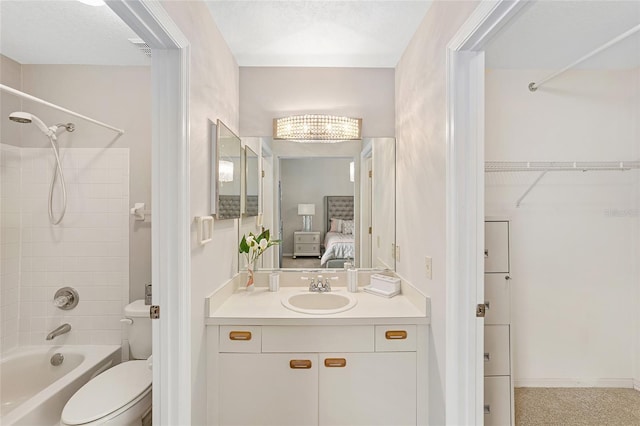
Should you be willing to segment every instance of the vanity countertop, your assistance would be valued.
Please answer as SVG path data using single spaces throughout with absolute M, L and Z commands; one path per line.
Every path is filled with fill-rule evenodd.
M 282 305 L 282 299 L 296 293 L 308 293 L 308 289 L 303 287 L 282 287 L 276 292 L 270 292 L 267 287 L 258 287 L 252 292 L 238 291 L 212 295 L 207 301 L 208 316 L 205 321 L 208 325 L 331 325 L 420 324 L 430 324 L 429 299 L 413 288 L 403 284 L 403 293 L 389 299 L 367 293 L 360 288 L 357 293 L 349 293 L 358 299 L 357 305 L 348 310 L 333 314 L 308 314 L 292 311 Z M 333 293 L 346 293 L 346 287 L 334 287 Z

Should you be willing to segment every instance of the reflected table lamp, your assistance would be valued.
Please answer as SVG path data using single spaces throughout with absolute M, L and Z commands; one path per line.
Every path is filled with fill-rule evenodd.
M 312 218 L 315 213 L 315 204 L 298 204 L 298 215 L 302 216 L 303 220 L 303 226 L 302 231 L 307 232 L 312 232 Z

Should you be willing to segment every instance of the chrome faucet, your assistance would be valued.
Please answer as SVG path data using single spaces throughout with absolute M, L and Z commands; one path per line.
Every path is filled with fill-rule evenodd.
M 322 275 L 318 275 L 317 279 L 317 283 L 314 284 L 312 278 L 312 282 L 310 286 L 309 291 L 322 293 L 323 292 L 330 292 L 331 290 L 330 281 L 329 283 L 330 278 L 326 278 L 323 284 L 323 279 Z
M 71 326 L 67 323 L 65 323 L 55 329 L 47 335 L 46 340 L 51 340 L 60 335 L 67 333 L 71 331 Z

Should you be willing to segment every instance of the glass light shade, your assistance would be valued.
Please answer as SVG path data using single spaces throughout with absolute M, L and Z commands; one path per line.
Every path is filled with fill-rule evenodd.
M 105 1 L 103 0 L 77 0 L 80 2 L 87 5 L 96 7 L 99 6 L 103 6 L 105 5 Z
M 274 139 L 294 140 L 303 142 L 310 141 L 333 142 L 351 140 L 357 140 L 361 138 L 361 129 L 362 119 L 327 115 L 310 114 L 306 115 L 293 116 L 274 119 L 273 128 L 273 135 Z
M 234 166 L 233 162 L 221 160 L 219 163 L 219 178 L 220 182 L 233 182 Z

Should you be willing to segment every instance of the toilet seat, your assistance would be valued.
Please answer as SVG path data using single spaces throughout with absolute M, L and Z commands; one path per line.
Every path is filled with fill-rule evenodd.
M 74 394 L 64 407 L 61 418 L 62 424 L 67 425 L 85 425 L 89 423 L 114 417 L 127 410 L 151 394 L 152 373 L 146 360 L 135 360 L 119 364 L 99 375 L 88 382 Z

